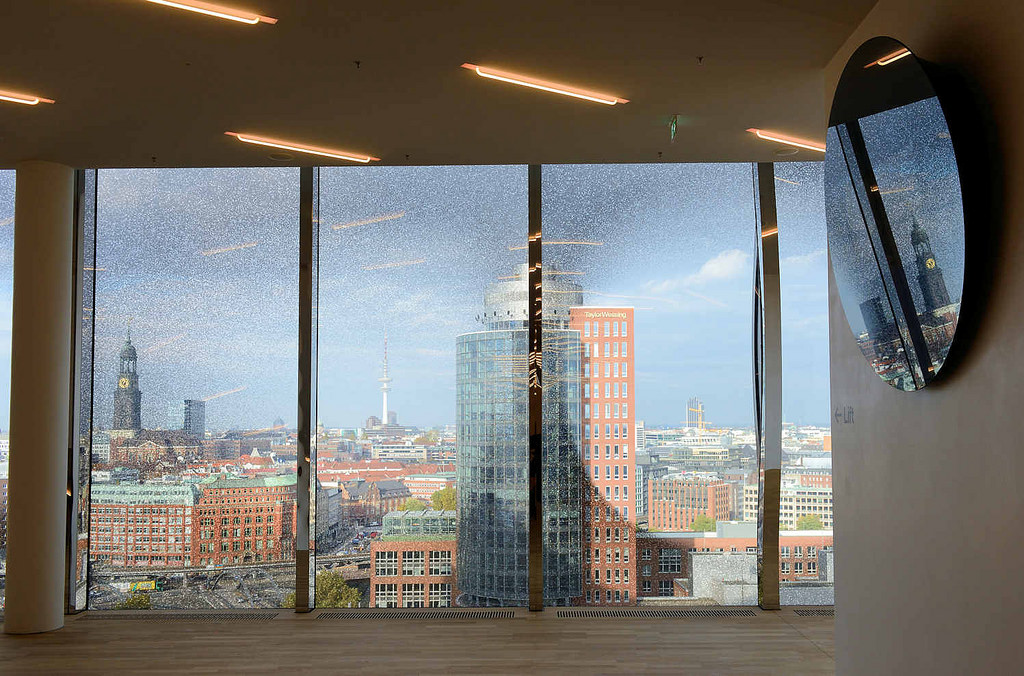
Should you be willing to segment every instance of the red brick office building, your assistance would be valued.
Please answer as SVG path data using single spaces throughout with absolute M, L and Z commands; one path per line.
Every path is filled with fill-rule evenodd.
M 195 525 L 192 529 L 193 539 L 192 550 L 196 565 L 231 565 L 281 561 L 294 558 L 295 543 L 296 495 L 296 479 L 293 475 L 243 478 L 215 477 L 198 484 L 200 494 L 194 513 Z
M 597 605 L 634 603 L 636 599 L 635 489 L 634 390 L 634 310 L 630 308 L 575 307 L 570 309 L 570 328 L 579 331 L 582 348 L 581 372 L 583 436 L 581 440 L 581 459 L 584 471 L 583 604 Z
M 693 474 L 677 474 L 648 481 L 648 498 L 649 502 L 648 515 L 650 528 L 663 531 L 676 530 L 687 530 L 698 516 L 706 516 L 716 521 L 730 520 L 733 502 L 733 486 L 718 478 Z

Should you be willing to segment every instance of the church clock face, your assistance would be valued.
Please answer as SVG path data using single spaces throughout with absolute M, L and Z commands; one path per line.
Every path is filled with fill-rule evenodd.
M 128 388 L 130 383 L 129 379 L 125 377 L 121 377 L 118 382 L 118 387 L 123 389 Z
M 935 268 L 936 267 L 936 263 L 934 259 L 935 258 L 928 258 L 925 262 L 925 264 L 926 268 L 930 270 Z

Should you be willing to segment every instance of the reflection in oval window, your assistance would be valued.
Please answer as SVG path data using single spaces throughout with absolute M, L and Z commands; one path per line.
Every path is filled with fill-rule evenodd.
M 940 102 L 920 62 L 905 46 L 889 38 L 875 38 L 862 45 L 847 64 L 834 97 L 827 139 L 825 187 L 830 254 L 840 297 L 849 323 L 863 353 L 876 374 L 895 388 L 909 391 L 923 388 L 937 375 L 947 356 L 957 326 L 964 275 L 964 221 L 959 174 L 948 126 Z

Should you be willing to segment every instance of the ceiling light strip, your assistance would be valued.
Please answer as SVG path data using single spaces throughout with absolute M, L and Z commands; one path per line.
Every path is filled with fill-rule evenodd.
M 42 102 L 43 103 L 54 104 L 55 100 L 44 98 L 39 96 L 0 90 L 0 100 L 27 105 L 35 106 Z
M 228 131 L 226 135 L 233 136 L 242 142 L 326 157 L 362 163 L 368 163 L 372 161 L 379 161 L 380 158 L 340 150 L 336 150 L 313 146 L 300 145 L 290 142 L 247 134 Z
M 622 104 L 630 102 L 620 97 L 578 88 L 572 86 L 538 79 L 523 75 L 468 63 L 463 63 L 462 67 L 474 71 L 482 77 L 568 96 L 608 105 Z
M 180 9 L 246 24 L 253 25 L 260 23 L 277 24 L 277 19 L 198 0 L 145 0 L 148 2 L 173 8 Z
M 825 152 L 826 148 L 825 145 L 801 139 L 794 138 L 771 132 L 755 128 L 750 128 L 746 131 L 753 133 L 759 138 L 796 147 L 819 152 Z

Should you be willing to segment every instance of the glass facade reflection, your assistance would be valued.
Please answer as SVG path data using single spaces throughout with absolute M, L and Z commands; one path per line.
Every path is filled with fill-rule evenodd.
M 959 315 L 964 272 L 964 220 L 959 175 L 950 132 L 941 105 L 921 64 L 913 55 L 879 66 L 877 54 L 903 46 L 888 38 L 878 38 L 863 45 L 851 59 L 837 89 L 828 136 L 826 198 L 832 261 L 844 309 L 860 348 L 878 376 L 899 390 L 914 390 L 925 386 L 941 369 L 952 343 Z

